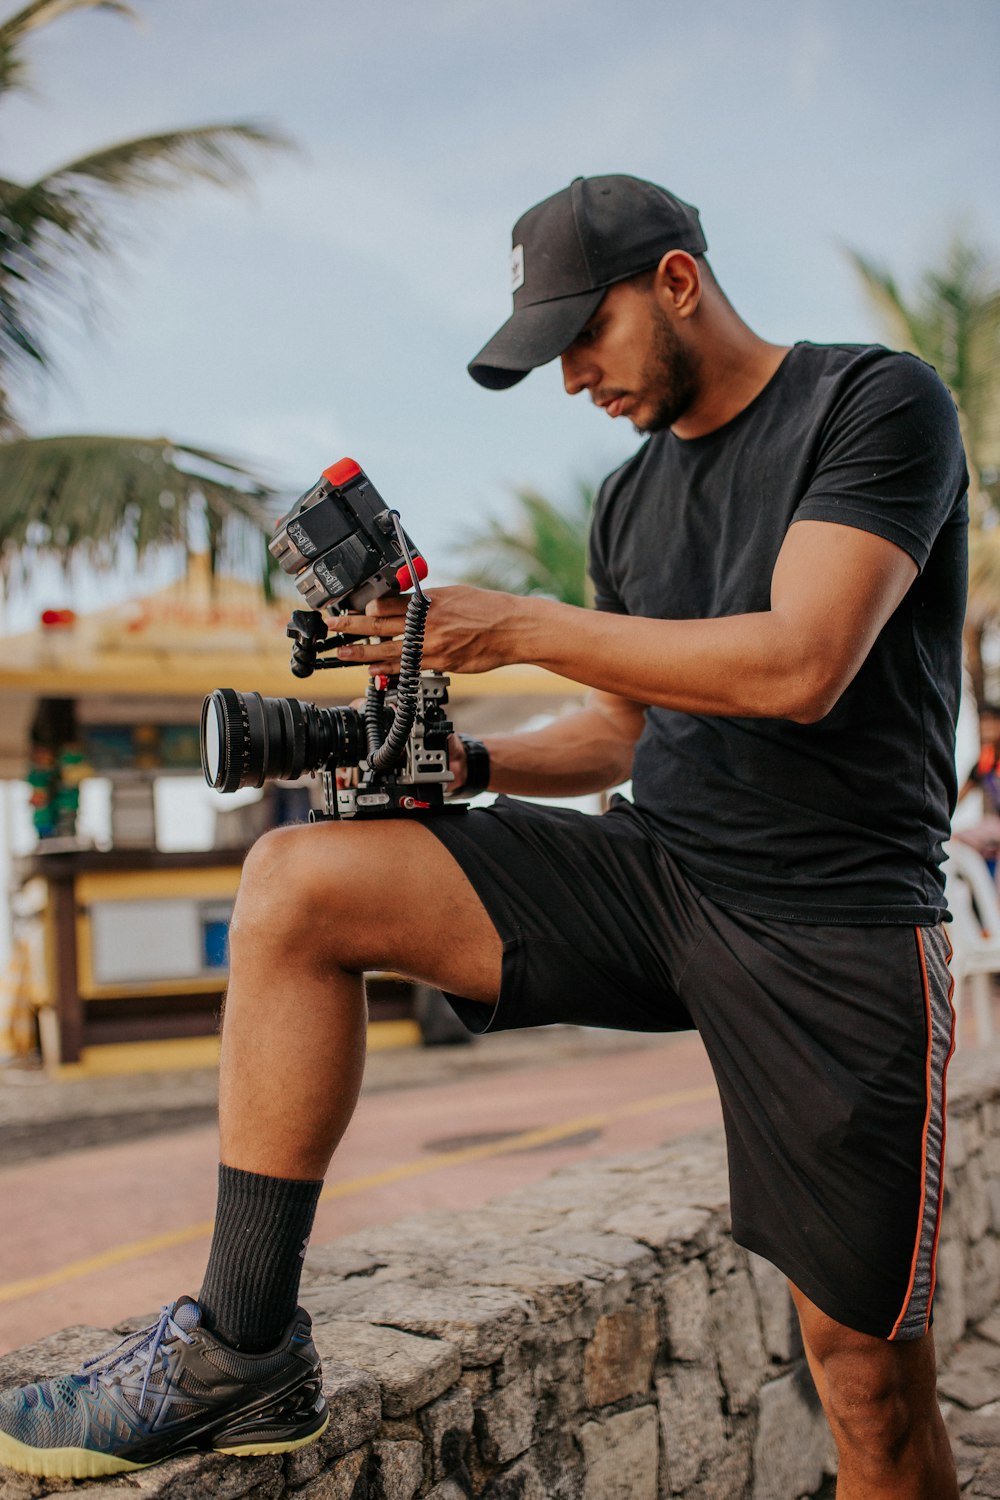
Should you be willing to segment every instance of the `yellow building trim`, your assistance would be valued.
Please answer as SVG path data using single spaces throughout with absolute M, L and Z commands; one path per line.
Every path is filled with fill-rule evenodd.
M 84 1048 L 79 1062 L 61 1064 L 50 1071 L 57 1080 L 188 1070 L 217 1067 L 221 1042 L 217 1035 L 208 1036 L 122 1043 L 110 1043 L 99 1046 Z M 371 1022 L 368 1029 L 368 1049 L 373 1052 L 404 1049 L 420 1044 L 420 1031 L 416 1021 L 402 1019 Z
M 416 1021 L 407 1019 L 391 1020 L 370 1022 L 368 1028 L 368 1051 L 373 1052 L 396 1050 L 421 1045 L 421 1031 Z
M 51 900 L 48 900 L 43 910 L 42 917 L 44 925 L 43 945 L 46 987 L 43 1003 L 48 1004 L 54 1002 L 56 985 L 58 944 Z
M 218 1035 L 190 1038 L 175 1038 L 140 1042 L 114 1043 L 84 1048 L 79 1062 L 59 1064 L 51 1074 L 60 1080 L 93 1077 L 190 1070 L 218 1066 L 220 1043 Z
M 94 661 L 30 661 L 5 648 L 0 662 L 0 693 L 78 698 L 99 694 L 202 698 L 220 685 L 244 691 L 257 691 L 266 696 L 297 697 L 329 703 L 346 703 L 364 695 L 369 675 L 360 668 L 345 668 L 301 683 L 292 676 L 286 659 L 246 658 L 233 653 L 194 660 L 180 652 L 173 656 L 122 653 L 121 660 L 110 656 Z M 511 695 L 582 695 L 580 685 L 540 667 L 515 664 L 480 674 L 451 674 L 451 696 L 453 700 Z M 0 643 L 0 648 L 11 647 L 11 638 Z
M 123 871 L 100 871 L 81 874 L 75 880 L 75 895 L 78 906 L 86 907 L 100 901 L 124 902 L 134 900 L 191 898 L 199 900 L 225 899 L 235 896 L 241 872 L 238 866 L 213 866 L 205 868 L 188 868 L 161 870 Z
M 228 982 L 228 971 L 219 970 L 217 974 L 156 980 L 144 979 L 118 984 L 99 984 L 92 979 L 92 960 L 89 943 L 83 941 L 78 930 L 78 956 L 79 974 L 78 991 L 81 999 L 89 1001 L 114 1001 L 123 999 L 161 997 L 182 995 L 223 994 Z

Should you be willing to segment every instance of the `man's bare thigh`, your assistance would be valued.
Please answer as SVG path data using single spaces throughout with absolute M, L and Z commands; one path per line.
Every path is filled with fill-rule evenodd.
M 500 989 L 502 943 L 491 918 L 455 859 L 429 831 L 418 823 L 396 819 L 385 821 L 334 822 L 281 828 L 263 837 L 249 854 L 234 919 L 244 930 L 250 921 L 259 931 L 265 914 L 274 939 L 317 946 L 347 970 L 387 969 L 484 1003 L 494 1004 Z

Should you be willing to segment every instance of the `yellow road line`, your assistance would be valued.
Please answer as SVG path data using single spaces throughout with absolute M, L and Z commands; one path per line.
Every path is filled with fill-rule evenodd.
M 619 1108 L 522 1132 L 499 1139 L 411 1160 L 364 1176 L 329 1185 L 320 1195 L 320 1202 L 352 1196 L 387 1185 L 475 1161 L 555 1143 L 588 1130 L 603 1128 L 617 1120 L 656 1112 L 717 1097 L 714 1086 L 702 1086 L 632 1102 Z M 0 1303 L 14 1301 L 125 1262 L 210 1236 L 214 1221 L 208 1220 L 118 1246 L 43 1274 L 0 1285 Z
M 0 1286 L 0 1303 L 16 1300 L 121 1263 L 205 1237 L 211 1233 L 214 1221 L 208 1220 L 171 1232 L 118 1246 L 36 1277 L 27 1278 Z

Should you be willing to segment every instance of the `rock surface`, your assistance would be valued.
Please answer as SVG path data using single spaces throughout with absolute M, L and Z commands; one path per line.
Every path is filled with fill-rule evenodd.
M 780 1272 L 734 1245 L 730 1237 L 724 1141 L 712 1131 L 618 1159 L 579 1164 L 471 1214 L 431 1213 L 343 1239 L 310 1255 L 303 1280 L 303 1301 L 313 1314 L 333 1419 L 321 1441 L 292 1453 L 248 1459 L 196 1454 L 114 1479 L 85 1482 L 34 1479 L 0 1469 L 0 1500 L 28 1500 L 75 1491 L 97 1500 L 439 1500 L 798 1500 L 832 1495 L 830 1437 L 806 1368 L 787 1289 Z M 1000 1495 L 1000 1048 L 959 1058 L 951 1078 L 948 1189 L 939 1265 L 941 1295 L 934 1327 L 942 1362 L 940 1394 L 955 1446 L 963 1497 Z M 73 1369 L 118 1338 L 111 1330 L 76 1327 L 0 1360 L 0 1383 L 8 1386 Z

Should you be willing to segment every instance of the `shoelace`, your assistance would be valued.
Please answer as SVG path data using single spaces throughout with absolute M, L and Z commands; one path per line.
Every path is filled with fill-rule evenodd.
M 150 1378 L 159 1356 L 164 1370 L 168 1369 L 169 1361 L 167 1352 L 162 1346 L 165 1340 L 179 1338 L 188 1345 L 195 1340 L 173 1319 L 173 1304 L 163 1305 L 157 1323 L 130 1335 L 107 1351 L 84 1362 L 79 1371 L 72 1378 L 80 1384 L 88 1383 L 91 1393 L 95 1395 L 100 1381 L 114 1380 L 136 1372 L 145 1358 L 144 1376 L 138 1403 L 140 1414 L 145 1399 Z

